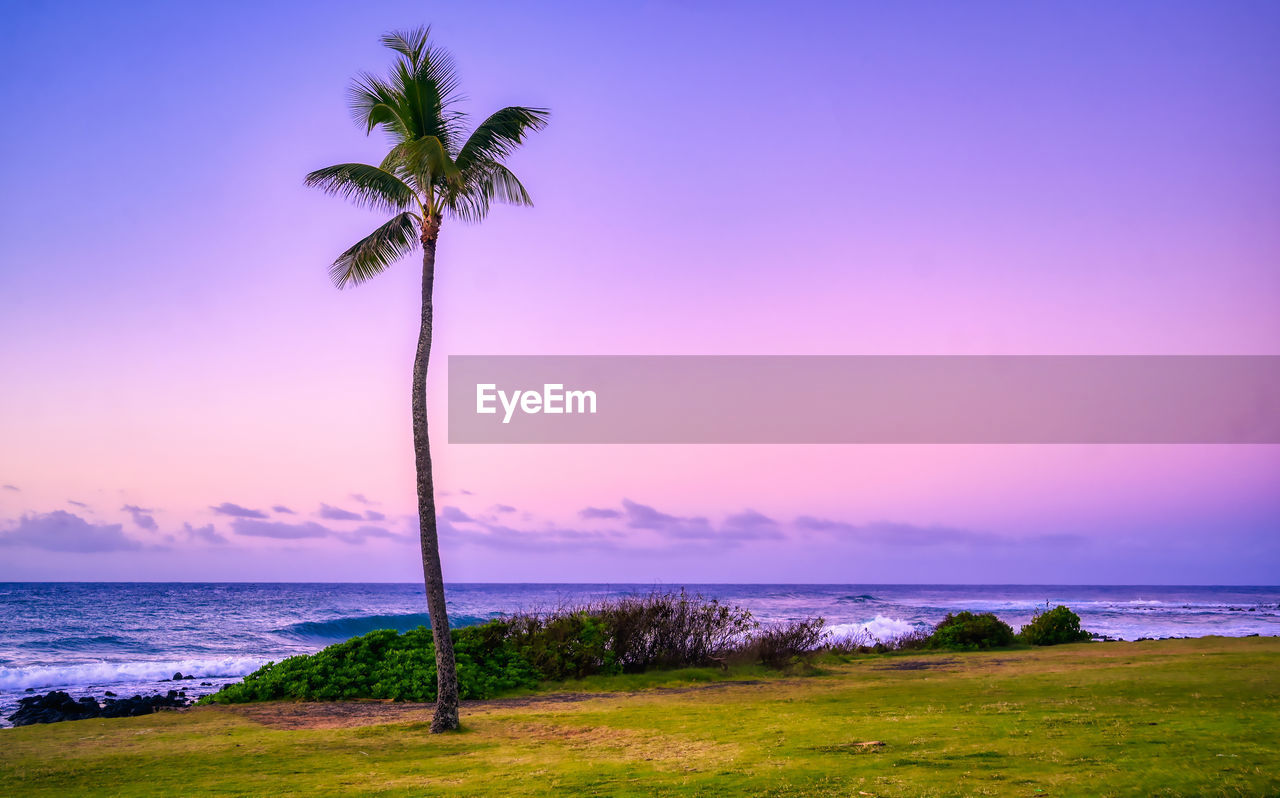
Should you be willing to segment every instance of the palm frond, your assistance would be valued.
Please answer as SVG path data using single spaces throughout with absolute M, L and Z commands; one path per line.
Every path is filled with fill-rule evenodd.
M 531 198 L 524 186 L 512 172 L 505 166 L 501 164 L 494 164 L 492 174 L 489 179 L 493 198 L 497 201 L 512 205 L 526 206 L 531 207 L 533 203 Z
M 378 275 L 394 262 L 415 248 L 417 241 L 417 216 L 410 212 L 404 212 L 394 217 L 340 255 L 330 268 L 330 277 L 338 288 L 359 284 Z
M 349 100 L 354 120 L 365 130 L 366 134 L 370 133 L 377 127 L 381 126 L 394 137 L 400 139 L 411 137 L 410 121 L 403 114 L 403 100 L 394 87 L 370 73 L 361 72 L 353 82 L 349 90 Z
M 547 109 L 511 106 L 497 111 L 480 124 L 460 149 L 456 160 L 460 169 L 466 170 L 478 164 L 499 163 L 511 155 L 523 141 L 527 133 L 543 129 L 549 121 L 549 113 Z
M 305 177 L 305 185 L 312 187 L 317 187 L 329 194 L 342 197 L 364 207 L 375 210 L 391 212 L 402 211 L 412 206 L 416 196 L 413 189 L 394 174 L 382 168 L 360 163 L 349 163 L 336 165 L 313 171 Z
M 486 217 L 494 201 L 515 205 L 532 206 L 532 200 L 524 186 L 508 168 L 500 164 L 490 164 L 482 173 L 472 170 L 467 181 L 460 189 L 446 193 L 446 203 L 453 216 L 466 223 L 478 223 Z
M 452 56 L 445 50 L 424 44 L 412 57 L 403 57 L 394 65 L 389 82 L 400 101 L 399 110 L 408 130 L 405 139 L 433 136 L 439 139 L 451 153 L 455 151 L 460 128 L 459 114 L 450 108 L 457 102 L 458 77 Z
M 430 26 L 426 25 L 411 30 L 401 31 L 393 31 L 383 35 L 379 40 L 383 45 L 404 56 L 416 67 L 427 44 L 430 32 Z
M 459 171 L 440 140 L 434 136 L 425 136 L 400 143 L 393 148 L 384 161 L 384 165 L 391 165 L 394 171 L 406 173 L 413 176 L 420 188 L 442 181 L 448 183 L 459 183 Z

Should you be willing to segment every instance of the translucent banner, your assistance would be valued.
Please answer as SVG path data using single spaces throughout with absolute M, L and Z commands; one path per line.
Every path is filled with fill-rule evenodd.
M 449 356 L 448 361 L 448 431 L 450 443 L 1126 443 L 1280 443 L 1280 356 Z

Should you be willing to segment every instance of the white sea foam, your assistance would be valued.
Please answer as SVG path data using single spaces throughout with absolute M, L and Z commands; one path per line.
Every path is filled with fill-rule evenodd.
M 853 636 L 869 636 L 881 642 L 886 642 L 916 630 L 917 625 L 904 620 L 878 615 L 869 621 L 828 625 L 825 630 L 835 639 L 847 638 Z
M 133 662 L 98 662 L 56 666 L 42 666 L 0 667 L 0 690 L 13 690 L 29 688 L 56 687 L 68 685 L 96 685 L 107 686 L 123 683 L 157 681 L 170 678 L 176 672 L 201 678 L 212 677 L 235 677 L 247 675 L 265 664 L 265 660 L 258 658 L 229 657 L 220 659 L 197 660 L 193 659 Z

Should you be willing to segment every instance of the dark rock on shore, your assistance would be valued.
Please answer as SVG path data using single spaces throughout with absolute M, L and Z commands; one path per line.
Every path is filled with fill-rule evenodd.
M 150 714 L 160 709 L 185 707 L 190 703 L 184 693 L 170 689 L 166 695 L 136 696 L 124 699 L 108 698 L 101 705 L 92 697 L 84 697 L 76 700 L 64 691 L 53 691 L 47 694 L 20 699 L 18 711 L 7 718 L 15 727 L 36 724 L 102 717 L 106 718 L 129 717 Z

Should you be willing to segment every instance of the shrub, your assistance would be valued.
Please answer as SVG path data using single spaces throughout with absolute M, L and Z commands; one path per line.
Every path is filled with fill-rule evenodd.
M 1014 641 L 1014 634 L 1011 627 L 991 613 L 974 613 L 966 611 L 955 614 L 948 614 L 936 627 L 929 639 L 930 647 L 969 650 L 1010 646 Z
M 779 669 L 800 663 L 816 654 L 827 637 L 822 618 L 816 618 L 789 622 L 764 628 L 751 639 L 750 649 L 758 661 L 767 667 Z
M 1063 604 L 1050 609 L 1046 605 L 1046 609 L 1036 614 L 1029 623 L 1020 628 L 1019 637 L 1029 645 L 1042 646 L 1091 640 L 1091 634 L 1081 628 L 1079 616 Z
M 718 661 L 744 641 L 757 626 L 748 610 L 696 595 L 689 595 L 682 589 L 679 594 L 653 592 L 645 596 L 632 596 L 604 601 L 587 608 L 587 612 L 598 617 L 605 629 L 618 666 L 625 672 L 641 672 L 647 669 L 705 665 Z
M 461 699 L 480 699 L 515 690 L 533 688 L 543 681 L 662 668 L 720 664 L 735 647 L 745 644 L 756 625 L 747 610 L 683 592 L 677 594 L 655 593 L 600 602 L 582 609 L 566 609 L 544 614 L 524 613 L 452 631 Z M 300 655 L 264 666 L 241 681 L 201 700 L 205 703 L 237 703 L 280 699 L 313 700 L 385 699 L 428 702 L 435 700 L 436 678 L 432 632 L 424 626 L 401 635 L 393 630 L 379 630 L 328 647 L 312 655 Z
M 241 682 L 225 686 L 222 691 L 201 700 L 205 703 L 237 703 L 271 700 L 346 700 L 363 698 L 434 702 L 436 686 L 434 647 L 430 630 L 421 626 L 402 635 L 392 630 L 379 630 L 329 647 L 315 654 L 295 656 L 260 668 Z M 542 676 L 516 648 L 495 635 L 494 623 L 453 630 L 461 698 L 488 698 L 498 693 L 537 686 Z

